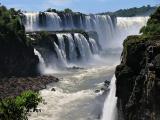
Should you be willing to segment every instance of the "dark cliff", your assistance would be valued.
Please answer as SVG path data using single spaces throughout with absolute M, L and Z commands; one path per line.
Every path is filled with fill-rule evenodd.
M 33 48 L 27 39 L 25 33 L 24 27 L 21 23 L 19 16 L 20 12 L 16 11 L 13 9 L 7 10 L 4 6 L 0 6 L 0 77 L 11 76 L 21 76 L 36 75 L 37 73 L 37 65 L 39 61 L 37 56 L 35 55 L 34 54 L 34 50 Z
M 160 23 L 160 8 L 158 8 L 158 10 L 151 17 L 148 22 L 146 27 L 142 28 L 141 32 L 143 33 L 142 35 L 138 36 L 130 36 L 124 41 L 123 45 L 124 47 L 122 55 L 122 59 L 120 65 L 117 66 L 115 74 L 117 79 L 116 84 L 117 88 L 116 95 L 118 99 L 119 119 L 120 120 L 159 120 L 160 118 L 160 103 L 159 105 L 160 98 L 159 93 L 160 95 L 160 35 L 159 31 Z

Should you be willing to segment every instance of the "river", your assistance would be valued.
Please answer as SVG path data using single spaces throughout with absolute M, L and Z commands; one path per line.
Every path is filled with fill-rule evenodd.
M 47 104 L 46 105 L 42 104 L 39 105 L 39 108 L 43 111 L 38 113 L 34 113 L 30 116 L 30 120 L 95 120 L 99 119 L 102 114 L 104 100 L 105 100 L 107 93 L 102 95 L 103 91 L 96 93 L 95 94 L 95 90 L 99 90 L 104 87 L 104 81 L 106 80 L 110 81 L 113 76 L 115 67 L 119 60 L 120 52 L 114 53 L 116 52 L 110 52 L 110 54 L 108 54 L 102 59 L 98 59 L 96 58 L 95 62 L 90 63 L 89 65 L 83 65 L 83 69 L 69 69 L 61 71 L 55 70 L 53 74 L 55 76 L 59 78 L 61 80 L 57 83 L 55 83 L 48 85 L 47 89 L 41 90 L 40 93 L 43 98 Z M 52 88 L 55 88 L 56 91 L 51 91 Z

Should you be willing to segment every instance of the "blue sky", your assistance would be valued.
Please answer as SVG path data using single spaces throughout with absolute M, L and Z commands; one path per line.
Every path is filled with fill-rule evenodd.
M 0 0 L 0 4 L 1 3 L 6 6 L 10 8 L 11 7 L 13 7 L 19 9 L 30 11 L 43 11 L 47 9 L 48 8 L 53 8 L 61 10 L 65 8 L 70 8 L 74 11 L 77 11 L 87 13 L 96 13 L 100 12 L 113 11 L 123 8 L 139 7 L 145 5 L 155 5 L 160 4 L 160 0 Z

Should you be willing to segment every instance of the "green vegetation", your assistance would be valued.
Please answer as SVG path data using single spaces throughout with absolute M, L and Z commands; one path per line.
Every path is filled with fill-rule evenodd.
M 21 11 L 17 11 L 13 8 L 9 9 L 9 10 L 4 6 L 0 6 L 0 38 L 3 39 L 5 38 L 7 40 L 11 40 L 8 38 L 13 38 L 13 36 L 18 36 L 22 39 L 25 40 L 25 29 L 23 25 L 21 24 L 20 15 L 19 16 L 20 12 Z
M 158 7 L 156 12 L 150 16 L 150 18 L 147 23 L 147 26 L 145 26 L 139 31 L 142 33 L 144 33 L 142 34 L 146 36 L 155 35 L 160 35 L 160 7 Z
M 57 10 L 55 9 L 49 8 L 45 11 L 48 12 L 57 12 Z
M 53 12 L 58 13 L 62 12 L 67 13 L 73 13 L 73 11 L 71 9 L 67 8 L 61 11 L 55 9 L 49 8 L 45 11 L 48 12 Z
M 63 12 L 68 13 L 73 13 L 73 11 L 71 9 L 67 8 L 63 10 L 65 11 Z
M 31 91 L 25 91 L 27 92 L 23 92 L 20 96 L 18 96 L 15 98 L 7 98 L 3 100 L 0 101 L 0 120 L 27 120 L 27 115 L 29 111 L 33 109 L 33 113 L 34 112 L 38 105 L 38 103 L 42 102 L 42 98 L 38 96 L 40 95 L 39 94 Z
M 151 15 L 148 21 L 146 26 L 142 27 L 142 30 L 141 28 L 140 33 L 142 33 L 142 35 L 133 36 L 129 36 L 125 39 L 123 43 L 124 49 L 124 51 L 127 51 L 128 48 L 135 47 L 138 45 L 140 44 L 138 43 L 144 43 L 148 41 L 155 41 L 159 40 L 160 32 L 160 7 L 158 7 L 155 13 Z
M 140 16 L 144 15 L 147 16 L 154 12 L 157 8 L 158 7 L 152 7 L 150 5 L 146 6 L 143 6 L 139 8 L 136 7 L 127 9 L 121 9 L 117 11 L 113 12 L 100 13 L 103 14 L 107 14 L 120 17 L 127 17 Z

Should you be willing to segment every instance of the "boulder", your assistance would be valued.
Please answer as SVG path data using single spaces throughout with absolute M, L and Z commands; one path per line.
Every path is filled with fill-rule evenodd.
M 55 88 L 52 88 L 51 91 L 56 91 Z

